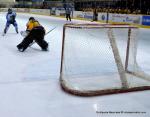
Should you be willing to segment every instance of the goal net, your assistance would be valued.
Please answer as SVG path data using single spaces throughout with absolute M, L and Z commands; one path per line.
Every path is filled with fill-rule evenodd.
M 61 85 L 64 90 L 68 92 L 76 95 L 85 96 L 89 96 L 109 94 L 127 92 L 133 91 L 146 90 L 150 89 L 150 75 L 147 73 L 150 73 L 150 67 L 141 67 L 138 63 L 138 59 L 143 65 L 144 63 L 141 58 L 137 58 L 139 53 L 138 52 L 138 44 L 139 40 L 138 36 L 139 30 L 137 27 L 127 25 L 95 24 L 65 24 L 63 28 L 62 56 L 61 57 L 60 80 Z M 140 48 L 142 53 L 142 45 Z

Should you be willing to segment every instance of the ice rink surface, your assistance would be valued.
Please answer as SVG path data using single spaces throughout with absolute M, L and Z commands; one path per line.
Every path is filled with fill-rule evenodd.
M 16 21 L 17 20 L 19 28 L 19 31 L 25 30 L 27 21 L 30 16 L 34 16 L 45 28 L 47 32 L 54 27 L 56 27 L 56 29 L 44 37 L 49 43 L 49 51 L 45 52 L 41 51 L 38 45 L 34 44 L 32 48 L 28 48 L 25 52 L 19 52 L 16 47 L 17 44 L 21 42 L 23 38 L 20 34 L 16 34 L 13 26 L 10 26 L 10 28 L 5 36 L 0 35 L 0 95 L 0 117 L 150 117 L 150 104 L 149 99 L 150 95 L 150 91 L 145 91 L 128 93 L 111 95 L 104 96 L 88 97 L 80 97 L 72 95 L 66 93 L 60 88 L 59 77 L 60 66 L 61 48 L 63 24 L 67 21 L 63 18 L 59 18 L 47 16 L 34 15 L 28 14 L 19 14 L 18 12 Z M 143 39 L 147 40 L 148 44 L 144 41 L 140 42 L 145 44 L 146 54 L 150 51 L 146 48 L 150 42 L 149 38 L 150 30 L 148 29 L 141 29 Z M 5 17 L 5 13 L 0 13 L 0 24 L 1 26 L 0 31 L 2 35 L 5 25 L 6 21 Z M 72 22 L 85 22 L 83 21 L 73 20 Z M 149 61 L 148 59 L 145 61 Z M 125 113 L 130 112 L 132 113 Z

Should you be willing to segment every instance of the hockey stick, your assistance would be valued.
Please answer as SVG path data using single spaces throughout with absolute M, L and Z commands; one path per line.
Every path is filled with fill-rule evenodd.
M 53 28 L 46 33 L 45 35 L 46 35 L 51 32 L 55 29 L 57 28 L 55 27 Z

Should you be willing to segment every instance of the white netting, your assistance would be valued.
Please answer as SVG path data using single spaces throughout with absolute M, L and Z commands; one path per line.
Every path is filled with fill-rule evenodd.
M 138 28 L 126 28 L 128 29 L 123 29 L 118 31 L 114 29 L 113 31 L 114 33 L 114 37 L 117 43 L 117 44 L 122 61 L 126 71 L 128 85 L 130 89 L 132 87 L 146 86 L 150 86 L 150 82 L 145 81 L 148 80 L 150 80 L 150 76 L 145 68 L 141 68 L 141 66 L 146 65 L 141 57 L 141 51 L 143 53 L 145 51 L 143 47 L 146 45 L 142 45 L 140 41 L 141 40 L 140 36 L 140 32 Z M 144 57 L 146 61 L 147 60 L 149 55 L 148 54 L 143 56 L 142 57 Z M 150 62 L 145 63 L 148 65 L 149 64 L 150 66 Z M 141 65 L 140 61 L 143 61 Z M 140 62 L 140 66 L 139 64 Z M 149 71 L 150 73 L 150 70 Z
M 135 71 L 135 67 L 139 69 L 136 62 L 137 44 L 137 40 L 136 36 L 137 32 L 137 28 L 126 25 L 104 25 L 106 24 L 100 25 L 85 25 L 87 24 L 81 25 L 74 24 L 72 25 L 66 25 L 64 29 L 63 47 L 62 51 L 61 72 L 61 81 L 63 88 L 68 88 L 69 91 L 76 94 L 81 93 L 90 95 L 90 92 L 93 96 L 95 94 L 93 93 L 100 94 L 101 92 L 105 93 L 109 92 L 110 93 L 114 92 L 118 92 L 122 89 L 127 91 L 129 88 L 141 86 L 150 86 L 150 83 L 145 82 L 133 77 L 133 75 L 126 74 L 125 70 L 125 66 L 130 71 Z M 126 57 L 127 53 L 127 48 L 128 42 L 129 37 L 131 39 L 130 43 L 132 48 L 129 49 L 129 57 Z M 126 58 L 130 58 L 127 63 L 129 64 L 125 65 Z
M 129 51 L 128 56 L 129 54 L 128 59 L 127 66 L 126 70 L 131 74 L 136 76 L 137 78 L 141 78 L 145 80 L 150 81 L 150 62 L 148 61 L 150 57 L 150 55 L 148 53 L 149 49 L 147 48 L 149 48 L 147 44 L 145 43 L 149 42 L 144 40 L 144 36 L 142 37 L 140 33 L 141 32 L 132 33 L 130 32 L 134 32 L 137 30 L 131 30 L 129 31 L 130 35 L 130 39 L 128 41 L 128 48 L 129 46 L 128 51 Z

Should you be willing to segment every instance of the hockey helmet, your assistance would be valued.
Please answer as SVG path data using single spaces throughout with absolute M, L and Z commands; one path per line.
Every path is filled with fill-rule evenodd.
M 8 10 L 8 13 L 12 13 L 12 9 L 10 7 Z
M 35 18 L 34 17 L 30 17 L 29 20 L 35 20 Z

